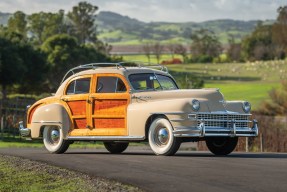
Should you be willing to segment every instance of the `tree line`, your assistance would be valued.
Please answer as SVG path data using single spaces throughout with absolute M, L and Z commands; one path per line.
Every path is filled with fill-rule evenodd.
M 120 58 L 112 58 L 109 54 L 111 46 L 97 39 L 95 20 L 98 7 L 86 2 L 81 2 L 66 13 L 61 9 L 56 13 L 52 13 L 40 12 L 27 15 L 21 11 L 17 11 L 9 18 L 7 26 L 0 26 L 0 84 L 2 88 L 2 96 L 6 98 L 7 92 L 30 93 L 52 92 L 58 87 L 62 77 L 67 70 L 78 65 L 93 62 L 108 62 Z
M 174 54 L 181 55 L 184 63 L 199 63 L 222 62 L 221 56 L 224 52 L 227 58 L 223 60 L 227 62 L 240 61 L 240 62 L 247 61 L 263 60 L 284 59 L 287 54 L 287 6 L 277 8 L 278 15 L 276 21 L 272 24 L 263 24 L 263 22 L 259 22 L 253 32 L 242 39 L 240 42 L 236 42 L 235 35 L 229 33 L 227 48 L 223 49 L 223 45 L 221 44 L 217 35 L 213 31 L 206 29 L 202 29 L 195 31 L 189 31 L 189 34 L 191 41 L 189 54 L 186 47 L 181 44 L 171 44 L 167 46 L 170 54 L 174 59 Z M 158 42 L 148 42 L 143 47 L 143 51 L 149 61 L 152 54 L 156 56 L 158 64 L 164 49 L 164 46 Z

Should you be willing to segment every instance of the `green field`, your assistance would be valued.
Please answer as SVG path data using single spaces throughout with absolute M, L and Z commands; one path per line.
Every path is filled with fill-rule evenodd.
M 287 79 L 287 60 L 275 60 L 275 61 L 239 63 L 230 63 L 208 64 L 187 64 L 167 65 L 169 71 L 186 72 L 201 78 L 205 80 L 205 88 L 219 88 L 225 97 L 226 100 L 243 100 L 251 102 L 253 109 L 257 109 L 260 105 L 263 100 L 268 99 L 268 93 L 271 89 L 280 87 L 281 82 Z M 148 61 L 144 55 L 137 55 L 133 56 L 131 55 L 129 56 L 124 56 L 123 58 L 128 61 L 129 60 Z M 169 55 L 163 55 L 162 59 L 169 59 L 172 57 Z M 154 57 L 151 62 L 156 62 Z

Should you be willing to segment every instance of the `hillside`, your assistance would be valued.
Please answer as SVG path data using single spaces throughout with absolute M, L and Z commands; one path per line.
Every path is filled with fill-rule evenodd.
M 218 36 L 221 42 L 225 44 L 227 43 L 229 34 L 231 34 L 239 40 L 252 31 L 256 26 L 258 21 L 255 20 L 251 21 L 243 21 L 227 19 L 221 20 L 215 20 L 197 23 L 195 22 L 175 23 L 167 22 L 150 22 L 148 23 L 112 12 L 102 11 L 96 16 L 96 24 L 98 27 L 98 38 L 113 45 L 136 45 L 148 41 L 160 41 L 163 43 L 190 43 L 190 35 L 195 31 L 204 28 L 214 31 Z M 0 25 L 6 25 L 9 17 L 12 14 L 6 13 L 0 13 Z M 269 23 L 274 21 L 265 21 Z
M 97 18 L 98 30 L 99 38 L 107 42 L 114 44 L 139 44 L 145 41 L 160 41 L 164 43 L 170 43 L 174 42 L 181 43 L 188 43 L 190 40 L 190 35 L 195 31 L 204 28 L 214 31 L 218 36 L 222 43 L 227 43 L 228 35 L 231 34 L 235 36 L 238 41 L 243 37 L 248 34 L 254 29 L 258 22 L 254 20 L 252 21 L 242 21 L 226 19 L 227 20 L 215 20 L 197 23 L 193 22 L 180 23 L 160 22 L 153 22 L 147 23 L 125 16 L 111 12 L 100 12 Z

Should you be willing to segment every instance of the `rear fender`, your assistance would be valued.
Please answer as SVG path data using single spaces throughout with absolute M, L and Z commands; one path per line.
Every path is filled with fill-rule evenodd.
M 66 110 L 62 105 L 58 104 L 49 104 L 47 105 L 43 105 L 37 108 L 32 116 L 30 128 L 31 130 L 31 137 L 34 138 L 39 138 L 41 135 L 41 131 L 43 127 L 48 126 L 57 126 L 61 128 L 63 130 L 64 138 L 66 138 L 68 134 L 71 127 L 71 121 L 68 114 Z

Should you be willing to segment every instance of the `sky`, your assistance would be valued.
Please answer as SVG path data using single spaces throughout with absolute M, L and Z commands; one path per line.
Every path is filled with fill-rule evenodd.
M 209 20 L 222 19 L 249 20 L 259 20 L 276 19 L 277 15 L 277 7 L 287 5 L 287 0 L 85 0 L 88 2 L 99 7 L 99 11 L 110 11 L 146 22 L 158 21 L 175 22 L 187 22 L 191 21 L 196 22 L 200 22 Z M 61 9 L 65 10 L 67 12 L 71 10 L 73 6 L 77 5 L 82 0 L 0 0 L 0 12 L 13 13 L 19 9 L 27 14 L 43 11 L 46 12 L 56 12 Z

